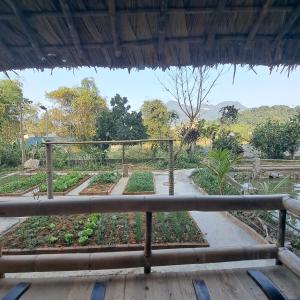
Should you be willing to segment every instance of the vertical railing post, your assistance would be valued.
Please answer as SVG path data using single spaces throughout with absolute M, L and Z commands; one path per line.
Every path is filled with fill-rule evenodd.
M 284 247 L 285 243 L 285 239 L 286 223 L 286 219 L 287 211 L 285 210 L 280 210 L 279 213 L 279 221 L 278 228 L 277 245 L 279 247 Z M 281 264 L 281 263 L 277 258 L 276 263 L 277 264 Z
M 53 181 L 52 162 L 52 145 L 46 142 L 46 159 L 47 177 L 47 198 L 49 199 L 53 199 Z
M 2 255 L 2 245 L 0 245 L 0 258 Z M 5 274 L 3 273 L 1 273 L 0 276 L 0 278 L 5 278 Z
M 174 161 L 173 144 L 173 140 L 170 140 L 169 143 L 169 177 L 169 195 L 174 195 Z
M 152 251 L 152 212 L 146 212 L 146 221 L 145 240 L 144 253 L 145 261 L 144 272 L 145 274 L 149 274 L 151 271 L 151 266 L 148 260 L 148 259 L 151 255 Z
M 122 144 L 122 167 L 124 165 L 125 161 L 125 144 Z

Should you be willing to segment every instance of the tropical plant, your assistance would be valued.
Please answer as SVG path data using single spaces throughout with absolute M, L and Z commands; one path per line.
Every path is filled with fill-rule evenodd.
M 219 192 L 222 196 L 224 193 L 224 188 L 226 180 L 226 177 L 231 169 L 236 160 L 232 155 L 229 150 L 225 149 L 221 149 L 223 150 L 213 150 L 208 153 L 207 162 L 204 162 L 204 164 L 208 169 L 216 178 L 219 191 Z
M 262 194 L 273 194 L 277 192 L 284 184 L 288 182 L 289 178 L 287 177 L 286 177 L 281 180 L 274 186 L 271 185 L 271 182 L 259 182 L 259 193 Z

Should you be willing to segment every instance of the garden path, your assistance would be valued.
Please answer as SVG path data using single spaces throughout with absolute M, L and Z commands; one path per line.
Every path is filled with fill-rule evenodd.
M 233 222 L 231 218 L 227 217 L 223 212 L 206 212 L 192 211 L 191 215 L 205 236 L 209 244 L 212 246 L 220 247 L 225 246 L 244 246 L 255 245 L 261 243 L 261 239 L 258 239 Z M 189 169 L 190 170 L 176 170 L 174 174 L 175 188 L 175 195 L 200 195 L 202 194 L 196 186 L 192 182 L 190 178 L 189 178 L 193 170 Z M 155 172 L 156 190 L 157 194 L 168 194 L 168 172 Z

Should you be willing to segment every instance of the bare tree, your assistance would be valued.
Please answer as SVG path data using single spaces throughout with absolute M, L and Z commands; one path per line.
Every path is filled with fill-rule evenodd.
M 191 149 L 191 145 L 195 143 L 189 136 L 191 135 L 194 129 L 194 123 L 200 119 L 200 115 L 202 104 L 207 100 L 210 93 L 215 86 L 217 81 L 221 75 L 223 68 L 218 70 L 205 66 L 193 68 L 195 67 L 186 66 L 188 67 L 173 68 L 166 72 L 167 74 L 167 78 L 166 82 L 159 81 L 163 87 L 172 97 L 178 104 L 181 110 L 188 119 L 189 120 L 188 125 L 183 134 L 180 147 L 177 153 L 175 153 L 175 159 L 180 151 L 182 150 L 183 144 L 190 144 L 188 149 Z
M 195 67 L 197 68 L 189 67 L 173 68 L 167 71 L 167 82 L 164 83 L 160 81 L 165 90 L 176 100 L 181 110 L 188 118 L 190 127 L 191 127 L 195 121 L 199 119 L 202 104 L 206 101 L 210 93 L 216 84 L 217 81 L 221 75 L 222 69 L 213 74 L 213 69 L 205 66 Z

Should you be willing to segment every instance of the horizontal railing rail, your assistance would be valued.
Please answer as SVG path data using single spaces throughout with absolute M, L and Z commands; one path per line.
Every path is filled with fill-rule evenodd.
M 73 214 L 103 212 L 101 213 L 116 212 L 153 212 L 190 211 L 194 210 L 201 211 L 217 211 L 240 210 L 280 210 L 285 209 L 283 202 L 284 195 L 243 195 L 221 196 L 217 195 L 195 196 L 160 196 L 156 195 L 138 196 L 114 196 L 86 197 L 74 198 L 68 197 L 68 199 L 23 200 L 0 201 L 0 217 L 17 217 Z
M 145 212 L 145 236 L 144 251 L 128 251 L 116 252 L 47 254 L 27 255 L 2 255 L 0 250 L 0 273 L 19 272 L 58 271 L 107 269 L 144 267 L 144 273 L 149 273 L 152 266 L 209 263 L 258 259 L 275 259 L 280 263 L 279 249 L 284 247 L 285 237 L 286 215 L 287 209 L 300 218 L 300 201 L 294 200 L 285 195 L 242 195 L 222 196 L 218 195 L 200 196 L 161 196 L 157 195 L 137 196 L 117 196 L 83 197 L 70 199 L 20 200 L 0 201 L 0 217 L 18 217 L 94 213 L 127 212 Z M 152 212 L 189 211 L 193 210 L 200 211 L 256 210 L 279 210 L 278 234 L 277 245 L 261 245 L 249 247 L 221 248 L 191 248 L 152 250 Z M 285 254 L 280 256 L 287 260 L 291 255 Z

